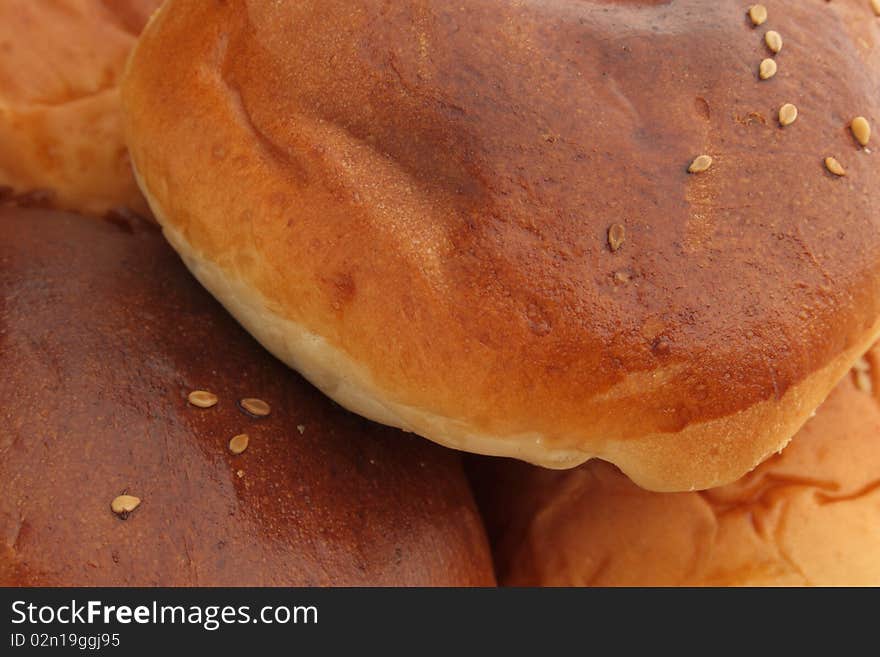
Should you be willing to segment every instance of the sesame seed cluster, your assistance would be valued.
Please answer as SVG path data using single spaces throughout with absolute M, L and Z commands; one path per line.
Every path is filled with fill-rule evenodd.
M 271 414 L 271 406 L 262 399 L 249 397 L 238 400 L 237 406 L 241 412 L 253 419 L 261 419 L 267 417 Z M 111 505 L 112 512 L 124 520 L 139 507 L 142 502 L 141 498 L 128 494 L 127 490 L 112 500 Z M 209 409 L 215 407 L 219 402 L 219 397 L 210 391 L 202 390 L 193 390 L 187 396 L 187 400 L 190 406 L 202 409 Z M 228 443 L 229 452 L 235 456 L 243 454 L 247 449 L 250 443 L 250 436 L 246 433 L 241 433 L 232 437 Z M 245 472 L 240 469 L 236 471 L 237 478 L 242 478 Z M 297 426 L 299 433 L 303 434 L 305 428 L 302 424 Z
M 764 34 L 764 42 L 771 55 L 760 62 L 758 69 L 758 80 L 765 81 L 776 76 L 779 67 L 775 58 L 782 50 L 784 41 L 782 36 L 778 31 L 771 29 Z M 871 135 L 871 125 L 864 116 L 857 116 L 851 120 L 849 127 L 854 139 L 867 150 Z M 758 28 L 766 24 L 770 18 L 769 10 L 762 4 L 755 4 L 748 7 L 747 14 L 753 28 Z M 780 127 L 784 128 L 792 125 L 798 118 L 799 114 L 797 106 L 790 102 L 786 102 L 779 108 L 778 119 Z M 708 171 L 713 162 L 713 157 L 703 154 L 693 160 L 688 169 L 689 174 L 697 174 Z M 834 155 L 827 155 L 824 159 L 824 165 L 828 172 L 839 178 L 847 175 L 846 169 Z M 880 17 L 880 0 L 871 0 L 871 7 L 876 15 Z

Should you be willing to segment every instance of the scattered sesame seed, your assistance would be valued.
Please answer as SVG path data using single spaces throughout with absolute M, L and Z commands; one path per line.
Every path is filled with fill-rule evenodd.
M 612 252 L 616 252 L 622 247 L 625 240 L 625 227 L 620 224 L 614 224 L 609 227 L 607 235 L 608 244 Z
M 779 113 L 779 124 L 784 127 L 793 124 L 798 116 L 798 110 L 796 106 L 790 103 L 787 103 L 780 108 Z
M 688 169 L 688 173 L 695 174 L 705 172 L 713 165 L 713 158 L 708 155 L 700 155 L 692 162 Z
M 869 372 L 871 368 L 870 364 L 866 357 L 862 356 L 853 364 L 852 368 L 857 371 Z
M 631 279 L 631 275 L 625 271 L 618 271 L 614 273 L 614 278 L 616 282 L 623 284 L 629 283 Z
M 750 6 L 748 13 L 753 25 L 758 26 L 764 23 L 768 17 L 768 12 L 765 6 L 760 4 Z
M 245 474 L 243 470 L 239 469 L 238 471 L 237 469 L 236 476 L 239 478 L 243 478 Z
M 854 137 L 858 141 L 861 146 L 865 147 L 867 146 L 871 136 L 871 127 L 867 120 L 864 117 L 860 116 L 852 120 L 850 127 Z
M 269 404 L 261 399 L 253 398 L 244 398 L 239 401 L 239 405 L 243 411 L 255 417 L 265 417 L 269 415 L 271 411 Z
M 854 369 L 853 371 L 856 387 L 862 392 L 869 394 L 873 392 L 873 386 L 870 374 L 868 371 Z
M 218 397 L 214 394 L 210 392 L 201 390 L 196 390 L 189 393 L 187 398 L 189 403 L 194 406 L 201 408 L 208 408 L 212 407 L 218 403 Z
M 232 438 L 229 443 L 229 449 L 232 454 L 237 455 L 241 454 L 247 449 L 249 442 L 249 436 L 246 434 L 239 434 Z
M 774 53 L 778 53 L 782 50 L 783 42 L 781 35 L 777 31 L 771 30 L 765 34 L 765 42 L 768 48 Z
M 836 158 L 830 156 L 825 158 L 825 165 L 829 172 L 837 176 L 845 176 L 846 174 L 845 170 Z
M 125 494 L 118 496 L 111 501 L 111 509 L 114 514 L 118 515 L 124 519 L 140 505 L 141 499 L 137 497 Z
M 759 67 L 759 75 L 760 79 L 765 80 L 772 78 L 776 75 L 778 68 L 777 64 L 774 59 L 766 58 L 761 63 Z
M 297 430 L 300 434 L 301 435 L 303 435 L 305 431 L 306 426 L 301 424 L 296 426 Z

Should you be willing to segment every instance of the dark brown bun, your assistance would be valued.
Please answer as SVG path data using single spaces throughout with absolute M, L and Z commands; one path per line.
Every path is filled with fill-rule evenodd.
M 564 469 L 598 456 L 610 460 L 647 489 L 686 490 L 728 484 L 783 447 L 880 332 L 880 169 L 876 154 L 860 148 L 847 127 L 858 114 L 880 124 L 880 26 L 866 1 L 769 1 L 770 20 L 755 29 L 741 1 L 444 2 L 315 0 L 170 2 L 153 18 L 131 60 L 123 88 L 127 138 L 142 187 L 167 236 L 197 277 L 264 345 L 348 409 L 454 447 Z M 785 37 L 774 79 L 757 78 L 768 28 Z M 775 118 L 785 102 L 800 107 L 800 119 L 783 129 Z M 689 164 L 702 153 L 715 158 L 710 170 L 689 175 Z M 834 176 L 822 162 L 833 154 L 845 168 L 845 177 Z
M 345 412 L 268 354 L 241 329 L 190 276 L 152 224 L 114 223 L 46 212 L 0 209 L 0 585 L 489 585 L 494 581 L 484 532 L 457 454 Z M 237 399 L 256 397 L 270 403 L 271 415 L 259 420 L 238 410 Z M 143 501 L 125 521 L 114 514 L 110 503 L 125 492 Z M 219 397 L 218 405 L 203 410 L 187 403 L 189 391 L 205 388 Z M 247 450 L 235 457 L 228 448 L 229 439 L 242 432 L 251 437 Z
M 121 207 L 146 214 L 146 204 L 135 183 L 122 136 L 118 83 L 129 52 L 151 13 L 161 4 L 161 0 L 3 0 L 0 4 L 0 196 L 14 196 L 22 204 L 39 204 L 97 214 Z
M 595 462 L 564 473 L 541 470 L 510 461 L 474 459 L 471 469 L 496 553 L 500 581 L 505 585 L 702 586 L 880 585 L 880 394 L 880 350 L 874 349 L 867 359 L 870 370 L 860 369 L 842 381 L 781 455 L 772 458 L 735 484 L 701 493 L 660 494 L 640 490 L 610 464 Z

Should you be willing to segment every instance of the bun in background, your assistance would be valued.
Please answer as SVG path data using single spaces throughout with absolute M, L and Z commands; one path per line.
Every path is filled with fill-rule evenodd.
M 494 581 L 484 532 L 457 454 L 346 413 L 257 345 L 189 275 L 153 224 L 103 221 L 41 211 L 0 209 L 0 560 L 0 586 L 116 586 L 491 585 Z M 257 398 L 269 403 L 270 416 L 256 419 L 238 408 L 242 398 Z M 126 494 L 142 500 L 125 521 L 110 508 L 115 498 Z M 198 409 L 186 400 L 192 390 L 206 390 L 220 397 L 215 407 Z M 228 447 L 233 436 L 249 434 L 247 450 L 235 456 Z
M 550 472 L 510 461 L 475 459 L 469 465 L 495 548 L 500 583 L 520 586 L 880 586 L 880 378 L 880 349 L 874 348 L 865 362 L 871 369 L 855 371 L 841 383 L 781 455 L 774 456 L 735 484 L 704 492 L 665 494 L 643 491 L 608 463 L 595 462 L 567 472 Z
M 5 0 L 0 5 L 0 192 L 0 197 L 15 197 L 20 204 L 41 204 L 98 215 L 119 207 L 146 214 L 147 208 L 133 178 L 122 134 L 118 85 L 127 56 L 151 12 L 160 5 L 162 0 Z

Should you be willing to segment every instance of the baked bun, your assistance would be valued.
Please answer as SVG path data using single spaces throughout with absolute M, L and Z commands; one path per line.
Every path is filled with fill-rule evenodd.
M 261 349 L 190 276 L 153 224 L 114 223 L 40 211 L 0 209 L 0 400 L 0 584 L 49 586 L 488 585 L 494 582 L 485 535 L 457 454 L 345 412 Z M 236 403 L 251 396 L 268 402 L 270 414 L 260 419 L 246 415 Z M 214 407 L 201 408 L 188 403 L 188 393 L 201 388 L 220 398 Z M 245 452 L 233 456 L 228 445 L 241 432 L 250 435 Z M 142 500 L 129 516 L 121 495 Z
M 162 0 L 3 0 L 0 4 L 0 188 L 23 204 L 40 203 L 99 215 L 117 207 L 146 213 L 146 205 L 133 178 L 122 136 L 118 84 L 128 53 L 152 11 L 160 5 Z
M 879 25 L 866 2 L 769 1 L 771 19 L 755 30 L 740 1 L 664 3 L 602 0 L 562 3 L 473 0 L 463 3 L 316 0 L 204 3 L 171 0 L 156 14 L 131 59 L 122 88 L 127 139 L 142 188 L 171 242 L 198 278 L 260 342 L 346 408 L 461 450 L 515 457 L 553 468 L 572 467 L 594 457 L 610 460 L 646 489 L 679 490 L 710 487 L 735 480 L 785 444 L 878 334 L 880 314 L 880 166 L 851 136 L 847 123 L 857 114 L 880 123 Z M 767 27 L 786 37 L 775 78 L 758 79 Z M 801 118 L 783 130 L 775 119 L 782 103 L 798 104 Z M 715 158 L 710 169 L 689 175 L 689 165 L 702 153 Z M 833 175 L 822 162 L 833 154 L 847 175 Z
M 495 548 L 500 582 L 507 585 L 700 586 L 880 585 L 880 396 L 869 391 L 880 389 L 880 349 L 870 353 L 871 372 L 860 370 L 843 380 L 781 455 L 773 457 L 737 483 L 711 491 L 673 494 L 644 492 L 608 463 L 595 462 L 564 473 L 537 469 L 511 461 L 475 459 L 473 473 Z

